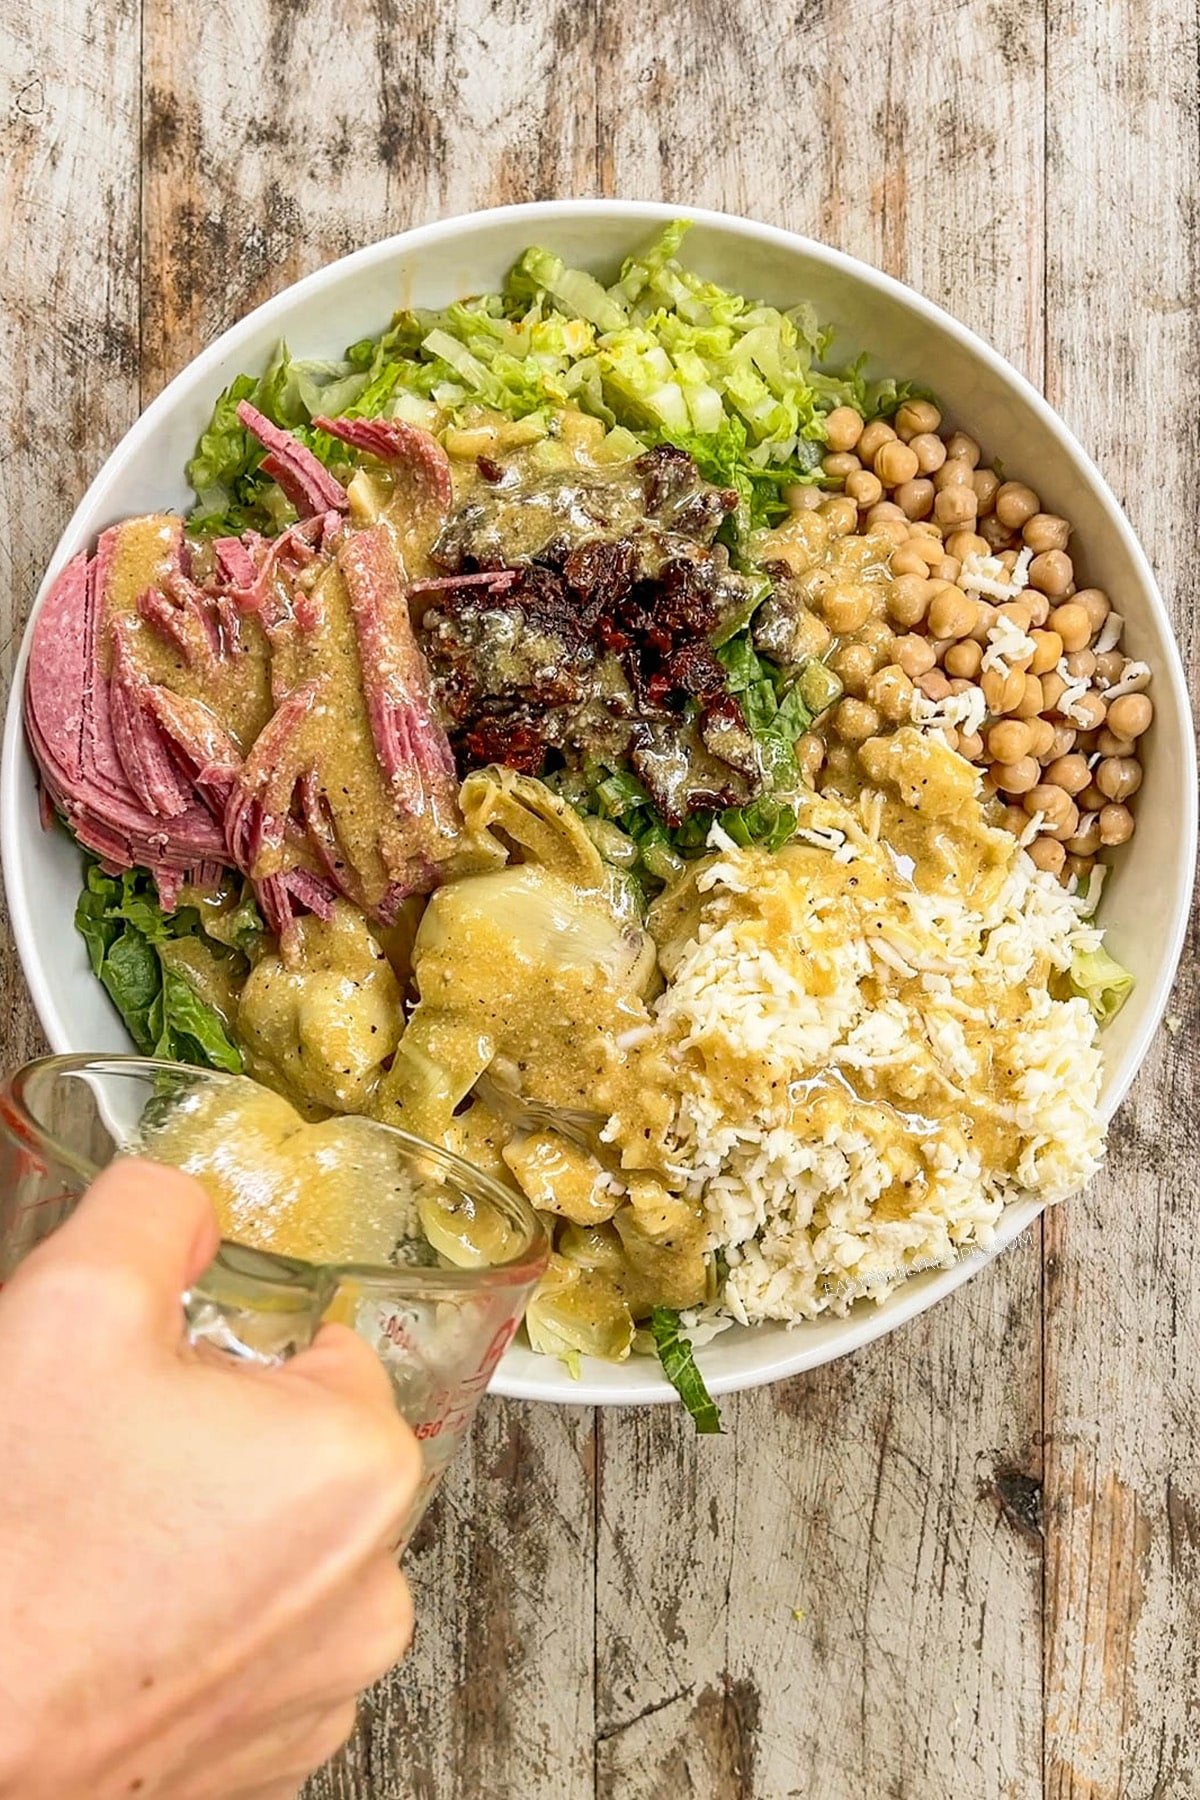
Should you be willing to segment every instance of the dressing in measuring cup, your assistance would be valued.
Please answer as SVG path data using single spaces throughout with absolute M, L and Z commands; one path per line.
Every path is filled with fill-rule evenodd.
M 306 1122 L 284 1099 L 247 1078 L 136 1057 L 49 1057 L 25 1066 L 0 1087 L 0 1280 L 65 1217 L 98 1170 L 119 1154 L 142 1154 L 195 1174 L 213 1198 L 225 1242 L 205 1276 L 183 1300 L 190 1338 L 244 1358 L 269 1362 L 303 1347 L 327 1319 L 348 1324 L 377 1352 L 390 1378 L 397 1405 L 421 1442 L 426 1472 L 405 1535 L 411 1534 L 516 1329 L 548 1256 L 544 1231 L 528 1202 L 452 1154 L 403 1132 L 356 1116 Z

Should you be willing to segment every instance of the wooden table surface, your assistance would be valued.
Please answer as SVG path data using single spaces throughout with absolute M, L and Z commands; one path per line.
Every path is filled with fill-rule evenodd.
M 45 560 L 86 482 L 139 410 L 202 345 L 264 297 L 346 249 L 431 217 L 517 199 L 612 194 L 726 208 L 813 234 L 907 279 L 982 333 L 1048 394 L 1106 471 L 1156 566 L 1186 647 L 1192 644 L 1200 459 L 1198 27 L 1194 0 L 639 0 L 374 0 L 348 9 L 330 0 L 8 0 L 0 15 L 0 638 L 6 672 Z M 601 1413 L 489 1402 L 409 1558 L 420 1622 L 412 1659 L 373 1695 L 345 1765 L 314 1780 L 313 1800 L 944 1800 L 1187 1796 L 1199 1792 L 1200 1526 L 1196 1234 L 1196 957 L 1191 953 L 1174 1004 L 1186 1030 L 1160 1039 L 1114 1127 L 1106 1173 L 948 1302 L 852 1359 L 726 1404 L 727 1438 L 698 1442 L 675 1411 Z M 40 1046 L 11 943 L 0 928 L 0 1006 L 7 1063 Z

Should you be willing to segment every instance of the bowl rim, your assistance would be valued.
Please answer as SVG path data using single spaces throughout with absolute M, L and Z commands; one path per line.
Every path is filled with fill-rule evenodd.
M 1166 1008 L 1184 943 L 1195 876 L 1197 821 L 1196 752 L 1187 725 L 1192 710 L 1178 642 L 1151 566 L 1125 513 L 1094 460 L 1033 384 L 985 340 L 917 290 L 863 261 L 802 234 L 723 211 L 657 201 L 606 198 L 537 201 L 473 211 L 418 225 L 352 251 L 292 283 L 234 322 L 176 374 L 113 447 L 70 516 L 47 566 L 29 614 L 13 669 L 0 762 L 0 855 L 15 946 L 39 1022 L 56 1054 L 73 1050 L 72 1034 L 43 981 L 37 931 L 19 878 L 21 847 L 11 798 L 28 772 L 21 703 L 33 620 L 59 570 L 93 534 L 82 528 L 125 462 L 152 437 L 183 395 L 212 375 L 243 340 L 296 305 L 393 259 L 415 254 L 496 223 L 529 224 L 531 236 L 559 221 L 595 217 L 651 226 L 681 217 L 725 235 L 804 256 L 892 300 L 983 362 L 1033 415 L 1092 487 L 1125 549 L 1169 653 L 1154 677 L 1172 688 L 1180 721 L 1179 738 L 1170 748 L 1179 760 L 1183 798 L 1178 824 L 1191 876 L 1181 884 L 1144 1019 L 1127 1052 L 1125 1073 L 1104 1101 L 1104 1119 L 1110 1119 L 1143 1063 Z M 885 1307 L 846 1318 L 846 1342 L 803 1349 L 803 1333 L 753 1371 L 706 1378 L 713 1394 L 749 1390 L 837 1359 L 900 1327 L 961 1286 L 1039 1216 L 1045 1203 L 1031 1199 L 1008 1208 L 987 1251 L 965 1255 L 948 1268 L 921 1276 L 893 1294 Z M 590 1378 L 584 1393 L 548 1360 L 546 1374 L 534 1380 L 498 1369 L 491 1389 L 502 1396 L 570 1404 L 639 1405 L 678 1401 L 675 1391 L 664 1379 L 627 1389 L 615 1367 L 611 1377 Z

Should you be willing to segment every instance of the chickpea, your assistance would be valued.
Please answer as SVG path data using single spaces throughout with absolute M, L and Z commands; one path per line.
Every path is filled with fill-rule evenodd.
M 858 631 L 870 616 L 871 608 L 871 595 L 865 588 L 837 583 L 822 597 L 821 608 L 823 617 L 833 633 L 840 636 L 845 636 Z
M 882 499 L 883 487 L 877 476 L 869 471 L 861 468 L 847 475 L 845 482 L 845 492 L 852 497 L 860 508 L 865 509 L 874 505 Z
M 1107 798 L 1093 781 L 1089 778 L 1089 785 L 1081 792 L 1077 798 L 1082 811 L 1098 813 L 1107 802 Z
M 825 744 L 823 739 L 815 733 L 809 732 L 802 735 L 797 742 L 795 748 L 796 757 L 802 772 L 810 783 L 814 782 L 825 761 Z
M 1111 607 L 1108 597 L 1103 591 L 1095 588 L 1087 588 L 1078 591 L 1074 597 L 1076 603 L 1083 605 L 1088 614 L 1092 629 L 1093 636 L 1098 634 L 1109 614 Z
M 942 725 L 939 729 L 942 737 L 949 749 L 956 751 L 960 749 L 960 735 L 956 727 L 949 725 Z
M 900 507 L 889 501 L 881 501 L 876 503 L 868 510 L 866 520 L 869 527 L 874 528 L 883 522 L 896 521 L 907 526 L 906 517 Z
M 905 519 L 884 518 L 869 527 L 872 534 L 886 538 L 895 549 L 907 545 L 909 534 L 909 525 Z
M 1020 721 L 1025 723 L 1030 733 L 1030 754 L 1043 764 L 1048 761 L 1054 735 L 1053 728 L 1049 721 L 1041 717 L 1033 717 Z
M 1101 846 L 1098 812 L 1091 811 L 1081 815 L 1076 835 L 1066 841 L 1068 851 L 1075 856 L 1093 856 Z
M 949 681 L 940 669 L 933 668 L 918 677 L 916 684 L 927 698 L 935 702 L 948 698 L 952 690 Z
M 899 484 L 894 491 L 894 499 L 910 520 L 920 520 L 928 517 L 933 508 L 935 491 L 932 483 L 921 476 Z
M 811 483 L 793 483 L 783 489 L 783 498 L 794 513 L 802 513 L 815 510 L 826 497 L 824 491 L 819 487 Z
M 1136 755 L 1136 740 L 1121 738 L 1115 735 L 1107 725 L 1096 734 L 1096 748 L 1104 758 L 1129 757 Z
M 950 585 L 934 594 L 929 607 L 928 619 L 930 634 L 937 638 L 960 639 L 968 637 L 975 624 L 975 604 L 958 586 Z
M 941 414 L 935 405 L 925 400 L 910 400 L 901 405 L 895 416 L 894 423 L 897 433 L 901 440 L 909 442 L 916 436 L 936 432 L 941 422 Z
M 984 753 L 984 741 L 981 735 L 977 732 L 968 733 L 960 730 L 958 747 L 960 753 L 968 760 L 974 762 L 980 760 Z
M 1133 834 L 1135 827 L 1134 818 L 1128 807 L 1120 804 L 1108 804 L 1099 813 L 1099 829 L 1100 841 L 1103 846 L 1111 847 L 1125 843 Z
M 1021 806 L 1011 803 L 1005 806 L 1000 822 L 1002 827 L 1011 832 L 1015 836 L 1021 836 L 1029 825 L 1029 819 Z
M 993 470 L 977 468 L 971 481 L 978 500 L 980 516 L 986 516 L 994 510 L 995 500 L 1000 485 L 998 477 Z
M 865 691 L 866 685 L 875 669 L 875 660 L 871 649 L 863 643 L 851 643 L 841 647 L 831 660 L 831 666 L 842 682 L 847 693 L 853 696 L 861 696 Z
M 1021 600 L 1002 603 L 997 609 L 997 617 L 1006 619 L 1022 633 L 1027 634 L 1032 626 L 1032 617 L 1029 607 Z
M 1095 865 L 1095 856 L 1083 856 L 1069 855 L 1065 867 L 1063 879 L 1074 877 L 1077 885 L 1087 881 Z
M 820 507 L 820 515 L 826 520 L 831 536 L 845 536 L 855 531 L 858 524 L 858 509 L 853 499 L 845 495 L 830 497 Z
M 1036 761 L 1030 756 L 1025 756 L 1010 764 L 998 764 L 994 766 L 993 772 L 998 788 L 1006 794 L 1023 795 L 1033 789 L 1040 782 L 1041 770 Z
M 872 705 L 857 698 L 847 698 L 840 702 L 833 715 L 833 729 L 844 742 L 855 744 L 861 743 L 878 732 L 881 724 L 880 712 Z
M 995 553 L 1008 547 L 1013 542 L 1014 534 L 999 520 L 994 511 L 980 513 L 978 527 L 979 533 L 987 542 L 991 551 Z
M 862 472 L 863 464 L 858 456 L 850 452 L 839 452 L 826 455 L 822 460 L 822 472 L 831 479 L 843 481 L 853 474 Z
M 1108 687 L 1119 681 L 1124 665 L 1125 658 L 1120 650 L 1114 650 L 1097 654 L 1096 665 L 1096 679 L 1099 686 Z
M 1135 740 L 1145 733 L 1152 723 L 1154 710 L 1152 700 L 1145 693 L 1132 693 L 1115 698 L 1108 706 L 1107 723 L 1110 729 L 1122 737 Z
M 891 561 L 891 569 L 893 578 L 908 575 L 924 579 L 927 573 L 927 566 L 924 559 L 919 552 L 911 547 L 911 543 L 907 541 L 894 550 Z
M 1133 796 L 1142 785 L 1143 773 L 1140 763 L 1134 758 L 1108 758 L 1100 761 L 1095 773 L 1096 784 L 1109 801 L 1124 802 Z
M 1077 754 L 1065 754 L 1048 763 L 1046 770 L 1046 780 L 1060 788 L 1072 798 L 1082 792 L 1090 783 L 1090 774 L 1085 757 Z
M 934 572 L 937 578 L 942 582 L 948 585 L 955 585 L 961 572 L 961 564 L 958 559 L 950 556 L 944 556 Z
M 1051 608 L 1048 598 L 1037 590 L 1031 588 L 1023 591 L 1020 599 L 1030 614 L 1031 627 L 1041 628 L 1046 626 Z
M 932 592 L 928 579 L 914 574 L 903 574 L 893 579 L 887 598 L 887 613 L 900 626 L 910 629 L 924 620 L 932 597 Z
M 884 618 L 872 614 L 861 628 L 858 634 L 859 641 L 869 647 L 874 656 L 873 668 L 878 668 L 894 659 L 895 634 Z
M 939 493 L 954 487 L 971 488 L 971 471 L 968 465 L 960 460 L 946 460 L 936 472 L 933 477 L 935 489 Z
M 963 562 L 971 555 L 984 555 L 989 554 L 987 543 L 974 532 L 965 529 L 956 531 L 947 537 L 945 545 L 947 554 Z
M 1022 535 L 1025 546 L 1034 552 L 1035 557 L 1043 552 L 1055 550 L 1065 551 L 1070 533 L 1069 523 L 1060 516 L 1037 511 L 1025 523 L 1022 529 Z
M 997 615 L 996 607 L 986 600 L 981 600 L 977 603 L 978 607 L 977 624 L 971 635 L 973 640 L 982 647 L 988 643 L 988 634 L 994 625 Z
M 1030 634 L 1036 649 L 1030 663 L 1030 673 L 1040 676 L 1055 668 L 1063 654 L 1063 647 L 1061 638 L 1056 631 L 1033 629 Z
M 1073 581 L 1073 565 L 1069 556 L 1063 550 L 1049 550 L 1036 555 L 1031 562 L 1028 579 L 1031 586 L 1052 598 L 1060 598 L 1066 594 Z
M 1039 870 L 1056 876 L 1061 873 L 1066 859 L 1066 849 L 1062 842 L 1047 836 L 1039 836 L 1027 847 L 1029 855 Z
M 1081 731 L 1098 730 L 1105 722 L 1107 709 L 1104 701 L 1097 693 L 1091 691 L 1081 695 L 1074 705 L 1074 711 Z
M 872 676 L 867 686 L 867 698 L 883 717 L 896 723 L 910 718 L 914 693 L 914 683 L 899 664 L 890 664 L 879 670 Z
M 1077 809 L 1071 797 L 1060 787 L 1051 783 L 1040 781 L 1024 795 L 1023 804 L 1029 817 L 1040 812 L 1043 816 L 1043 829 L 1056 837 L 1065 825 L 1069 825 L 1072 834 L 1078 823 Z
M 997 518 L 1008 530 L 1017 531 L 1022 530 L 1027 521 L 1038 514 L 1041 502 L 1033 490 L 1019 482 L 1003 482 L 998 489 L 995 502 L 995 513 Z
M 1006 673 L 998 669 L 990 669 L 982 674 L 981 685 L 989 712 L 995 716 L 1013 713 L 1021 703 L 1025 690 L 1025 677 L 1021 671 L 1016 670 Z
M 937 521 L 948 529 L 973 524 L 977 516 L 978 502 L 973 490 L 968 486 L 952 486 L 942 488 L 936 495 L 934 505 L 934 515 Z
M 1092 626 L 1088 620 L 1087 607 L 1079 607 L 1078 602 L 1070 599 L 1059 607 L 1054 607 L 1051 616 L 1051 631 L 1057 632 L 1063 642 L 1063 650 L 1071 655 L 1078 650 L 1086 650 L 1088 638 L 1092 633 Z
M 875 419 L 865 425 L 858 441 L 857 450 L 864 463 L 873 466 L 876 455 L 883 444 L 896 439 L 896 434 L 891 425 L 881 419 Z
M 1076 740 L 1076 734 L 1075 729 L 1067 725 L 1052 726 L 1052 741 L 1050 747 L 1050 760 L 1056 760 L 1071 753 L 1074 748 Z
M 945 654 L 944 662 L 947 673 L 953 677 L 964 677 L 969 681 L 978 676 L 982 657 L 982 648 L 972 639 L 953 643 Z
M 1040 678 L 1026 673 L 1024 680 L 1024 690 L 1020 701 L 1014 710 L 1017 718 L 1024 720 L 1032 720 L 1042 713 L 1044 706 L 1043 688 Z
M 1006 719 L 991 727 L 987 734 L 986 741 L 989 756 L 995 763 L 1011 766 L 1030 756 L 1031 738 L 1027 725 L 1019 720 Z
M 826 440 L 834 454 L 853 450 L 859 441 L 864 427 L 863 417 L 854 409 L 847 406 L 840 406 L 829 413 L 825 421 Z
M 874 458 L 872 466 L 878 479 L 888 488 L 894 488 L 917 477 L 920 472 L 918 455 L 908 445 L 895 439 L 882 443 Z
M 939 565 L 943 558 L 944 550 L 940 535 L 936 535 L 937 528 L 923 524 L 910 530 L 906 548 L 909 552 L 922 558 L 926 570 L 931 570 Z
M 970 691 L 975 684 L 970 679 L 949 675 L 952 694 L 959 694 Z M 941 659 L 943 667 L 945 663 L 945 654 Z
M 1066 682 L 1056 669 L 1052 669 L 1041 677 L 1043 686 L 1044 708 L 1047 712 L 1053 712 L 1066 689 Z
M 897 638 L 895 646 L 896 662 L 913 681 L 935 668 L 936 655 L 925 638 L 915 635 L 908 635 Z
M 978 443 L 961 431 L 955 431 L 947 442 L 947 452 L 949 458 L 966 462 L 972 471 L 977 467 L 981 456 L 981 449 Z
M 942 439 L 932 433 L 922 433 L 909 440 L 909 446 L 917 456 L 920 473 L 925 476 L 931 475 L 941 468 L 947 459 L 946 446 Z
M 1091 680 L 1095 673 L 1096 659 L 1095 654 L 1089 648 L 1070 652 L 1066 657 L 1066 665 L 1069 675 L 1074 679 Z

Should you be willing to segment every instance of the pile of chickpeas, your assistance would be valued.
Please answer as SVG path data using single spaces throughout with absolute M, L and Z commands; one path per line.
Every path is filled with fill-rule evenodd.
M 832 537 L 868 534 L 892 540 L 882 617 L 863 588 L 835 581 L 813 590 L 813 609 L 836 644 L 828 659 L 846 690 L 821 735 L 809 734 L 798 750 L 813 779 L 836 781 L 864 741 L 909 719 L 916 689 L 935 703 L 975 685 L 981 688 L 988 713 L 981 733 L 944 728 L 952 747 L 984 767 L 984 792 L 1003 806 L 1003 825 L 1019 836 L 1040 816 L 1040 828 L 1028 847 L 1035 864 L 1065 880 L 1086 878 L 1100 850 L 1125 843 L 1135 831 L 1131 802 L 1143 781 L 1138 744 L 1154 718 L 1152 700 L 1142 691 L 1106 700 L 1104 691 L 1120 681 L 1126 659 L 1118 643 L 1098 650 L 1112 607 L 1098 588 L 1076 589 L 1068 519 L 1043 511 L 1035 490 L 981 465 L 981 445 L 960 430 L 943 435 L 939 410 L 926 400 L 902 404 L 891 423 L 864 420 L 853 408 L 840 407 L 828 415 L 824 477 L 842 491 L 801 486 L 788 494 L 794 509 L 819 509 Z M 968 556 L 995 556 L 1010 574 L 1024 548 L 1032 552 L 1025 591 L 999 606 L 965 592 L 957 580 Z M 1024 658 L 1005 657 L 1006 668 L 981 669 L 991 630 L 1002 615 L 1034 646 Z M 1069 720 L 1056 709 L 1069 683 L 1088 683 Z

